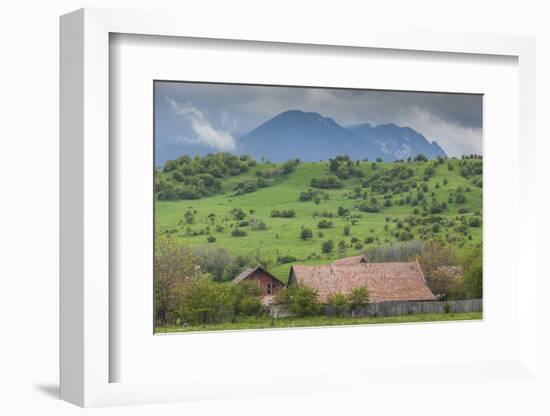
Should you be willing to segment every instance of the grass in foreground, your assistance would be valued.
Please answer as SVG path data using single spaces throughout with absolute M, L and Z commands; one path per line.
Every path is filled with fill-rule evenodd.
M 216 324 L 184 327 L 178 326 L 165 326 L 155 328 L 155 333 L 170 333 L 185 332 L 208 331 L 235 330 L 278 328 L 313 327 L 347 325 L 381 324 L 402 323 L 427 322 L 458 321 L 463 320 L 478 320 L 482 319 L 482 312 L 472 312 L 468 313 L 449 313 L 417 314 L 388 317 L 335 317 L 319 316 L 299 318 L 293 317 L 274 319 L 270 317 L 248 318 L 239 318 L 238 322 L 232 323 L 231 322 Z

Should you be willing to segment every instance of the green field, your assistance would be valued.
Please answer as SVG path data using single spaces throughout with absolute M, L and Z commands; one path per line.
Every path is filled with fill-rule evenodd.
M 416 314 L 391 317 L 349 317 L 323 316 L 305 317 L 301 318 L 293 317 L 274 319 L 267 317 L 244 317 L 234 323 L 227 322 L 218 324 L 191 326 L 187 327 L 175 326 L 163 326 L 155 328 L 155 333 L 169 333 L 226 330 L 256 329 L 277 328 L 310 327 L 348 325 L 383 324 L 404 323 L 433 322 L 472 320 L 482 320 L 482 312 L 471 312 L 469 313 Z
M 481 243 L 482 229 L 481 223 L 469 222 L 473 216 L 481 220 L 482 204 L 482 188 L 473 181 L 474 177 L 461 173 L 462 160 L 446 160 L 439 163 L 429 161 L 386 163 L 356 162 L 355 167 L 362 171 L 362 175 L 340 180 L 344 186 L 339 189 L 320 189 L 320 201 L 299 202 L 299 195 L 310 187 L 311 179 L 330 176 L 329 162 L 301 163 L 290 173 L 275 177 L 271 185 L 249 193 L 235 194 L 236 183 L 257 178 L 256 171 L 267 168 L 265 163 L 258 163 L 242 174 L 221 178 L 222 190 L 215 195 L 189 200 L 155 201 L 156 238 L 168 236 L 190 247 L 219 247 L 234 255 L 248 256 L 252 254 L 270 264 L 268 270 L 286 282 L 291 264 L 323 264 L 339 258 L 357 255 L 375 247 L 385 246 L 401 241 L 437 238 L 447 242 L 458 250 Z M 411 168 L 415 173 L 407 180 L 416 184 L 405 192 L 374 191 L 364 184 L 366 180 L 401 165 Z M 362 212 L 359 205 L 376 197 L 381 212 Z M 272 218 L 272 210 L 295 210 L 295 218 Z M 419 204 L 398 202 L 408 197 L 414 201 L 424 185 L 428 192 L 421 192 L 427 203 Z M 334 240 L 334 249 L 329 253 L 322 253 L 321 244 L 328 240 Z M 235 208 L 241 208 L 247 215 L 243 220 L 236 220 L 230 211 Z M 311 239 L 304 240 L 299 236 L 303 227 L 310 228 L 313 234 Z M 258 220 L 265 224 L 266 229 L 254 231 L 249 224 Z M 318 223 L 323 219 L 332 222 L 332 228 L 318 229 Z M 432 213 L 431 208 L 444 202 L 446 206 L 442 212 Z M 172 181 L 170 173 L 158 172 L 159 179 Z M 245 232 L 246 236 L 234 237 L 231 232 L 236 228 Z M 454 200 L 458 189 L 466 199 L 458 203 Z M 424 181 L 427 166 L 433 167 L 433 174 Z M 295 257 L 295 261 L 283 263 L 285 256 Z M 338 217 L 339 207 L 350 211 Z M 391 206 L 384 206 L 385 199 L 391 199 Z M 215 237 L 215 242 L 208 242 L 208 236 Z M 349 234 L 345 235 L 345 226 L 349 226 Z

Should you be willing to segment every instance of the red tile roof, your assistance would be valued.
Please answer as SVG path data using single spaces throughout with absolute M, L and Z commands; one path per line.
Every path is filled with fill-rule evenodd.
M 331 264 L 336 265 L 352 265 L 364 263 L 368 263 L 368 259 L 367 259 L 366 255 L 361 255 L 359 256 L 349 257 L 336 260 Z
M 245 270 L 231 281 L 233 283 L 238 283 L 244 280 L 251 275 L 257 271 L 262 271 L 264 272 L 273 279 L 279 282 L 285 284 L 279 279 L 273 275 L 261 266 L 257 266 L 252 268 L 248 268 Z
M 366 285 L 369 289 L 371 296 L 371 302 L 394 301 L 408 301 L 433 300 L 434 296 L 427 286 L 419 262 L 389 263 L 361 263 L 347 266 L 335 265 L 310 266 L 300 265 L 292 266 L 291 273 L 295 277 L 298 284 L 309 286 L 317 290 L 320 302 L 325 302 L 328 296 L 333 293 L 349 293 L 352 289 Z

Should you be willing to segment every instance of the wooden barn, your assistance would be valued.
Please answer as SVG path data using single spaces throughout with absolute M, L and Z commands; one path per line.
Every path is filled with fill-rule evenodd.
M 266 270 L 260 266 L 247 269 L 244 271 L 231 282 L 238 283 L 244 281 L 254 281 L 259 285 L 262 291 L 262 303 L 265 305 L 270 305 L 273 301 L 274 297 L 279 290 L 286 285 Z
M 426 284 L 425 278 L 418 262 L 368 263 L 365 259 L 355 258 L 342 259 L 329 265 L 293 265 L 291 269 L 288 282 L 288 286 L 296 284 L 308 286 L 317 290 L 320 302 L 325 302 L 330 294 L 341 293 L 345 294 L 358 287 L 367 286 L 371 295 L 371 302 L 375 303 L 387 301 L 426 301 L 436 299 Z

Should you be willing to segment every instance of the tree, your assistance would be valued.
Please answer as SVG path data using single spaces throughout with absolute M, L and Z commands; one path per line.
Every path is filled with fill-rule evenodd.
M 234 315 L 243 314 L 241 315 L 256 316 L 262 312 L 262 306 L 261 299 L 262 291 L 260 287 L 256 282 L 250 281 L 243 281 L 236 284 L 228 284 L 226 287 L 230 304 Z
M 315 315 L 319 313 L 318 295 L 316 290 L 305 286 L 293 285 L 279 291 L 275 297 L 275 302 L 279 304 L 285 304 L 293 315 L 300 317 Z
M 312 230 L 309 228 L 304 228 L 301 230 L 300 237 L 301 239 L 305 240 L 310 239 L 313 237 Z
M 223 315 L 231 310 L 231 299 L 226 290 L 224 284 L 216 283 L 207 277 L 198 277 L 190 281 L 184 289 L 180 305 L 179 312 L 180 318 L 185 322 L 191 325 L 217 323 L 222 321 Z
M 348 293 L 347 298 L 348 303 L 352 309 L 359 307 L 363 307 L 370 303 L 371 298 L 370 291 L 366 285 L 359 287 L 353 289 Z
M 482 298 L 483 294 L 483 274 L 482 251 L 482 247 L 481 245 L 466 252 L 466 254 L 462 257 L 460 262 L 464 272 L 463 280 L 466 298 Z
M 156 241 L 155 248 L 154 271 L 154 296 L 155 320 L 158 324 L 163 325 L 175 322 L 185 286 L 186 278 L 194 277 L 198 269 L 196 267 L 196 259 L 187 247 L 179 245 L 173 240 L 168 238 L 161 238 Z
M 455 266 L 457 261 L 455 254 L 452 248 L 444 245 L 440 241 L 434 240 L 424 242 L 420 255 L 417 258 L 426 279 L 426 283 L 434 295 L 441 295 L 446 296 L 450 291 L 454 282 L 452 278 L 448 273 L 444 273 L 442 267 L 447 266 Z
M 334 248 L 334 244 L 333 240 L 328 240 L 324 242 L 323 242 L 321 247 L 323 253 L 330 253 L 332 252 Z

